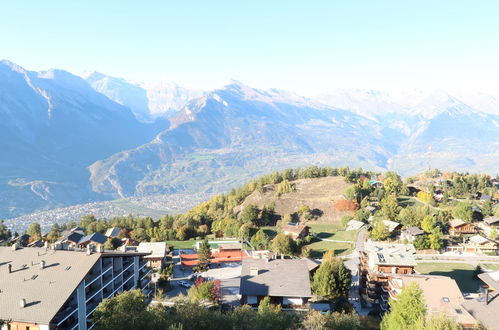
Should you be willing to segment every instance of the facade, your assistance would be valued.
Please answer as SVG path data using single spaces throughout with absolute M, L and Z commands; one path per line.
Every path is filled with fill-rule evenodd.
M 382 287 L 386 286 L 389 279 L 395 274 L 413 274 L 416 263 L 414 258 L 415 250 L 413 244 L 396 244 L 366 241 L 364 251 L 360 251 L 359 280 L 360 293 L 364 300 L 373 303 L 378 303 L 382 292 Z
M 479 235 L 475 235 L 471 237 L 466 241 L 458 245 L 452 245 L 447 247 L 446 250 L 450 252 L 464 252 L 468 253 L 491 254 L 497 254 L 498 250 L 499 250 L 497 241 L 491 240 Z
M 258 259 L 248 258 L 243 260 L 240 281 L 240 286 L 241 304 L 246 304 L 254 306 L 258 306 L 261 300 L 268 295 L 272 303 L 284 306 L 301 306 L 307 303 L 308 299 L 312 297 L 310 283 L 309 263 L 304 259 L 299 260 L 293 259 Z
M 463 234 L 472 234 L 476 233 L 476 227 L 472 223 L 468 223 L 463 221 L 459 219 L 453 219 L 448 223 L 449 227 L 448 229 L 449 235 L 454 236 L 459 236 Z
M 385 312 L 389 310 L 388 302 L 390 298 L 397 301 L 397 296 L 411 283 L 417 283 L 418 287 L 422 290 L 427 310 L 427 317 L 437 316 L 440 314 L 444 314 L 457 322 L 464 328 L 474 328 L 477 322 L 473 316 L 464 309 L 462 305 L 465 300 L 455 281 L 449 277 L 443 276 L 419 275 L 395 275 L 388 280 L 386 287 L 382 288 L 381 302 L 381 307 Z
M 163 267 L 166 261 L 166 253 L 167 247 L 166 242 L 140 242 L 137 248 L 137 252 L 150 253 L 143 258 L 148 261 L 148 266 L 154 268 L 158 269 Z
M 130 252 L 93 252 L 90 245 L 87 251 L 59 250 L 40 248 L 14 248 L 0 247 L 0 307 L 0 319 L 10 321 L 6 329 L 77 329 L 84 330 L 92 328 L 91 317 L 100 302 L 121 292 L 141 287 L 145 293 L 150 294 L 150 269 L 146 267 L 145 254 Z

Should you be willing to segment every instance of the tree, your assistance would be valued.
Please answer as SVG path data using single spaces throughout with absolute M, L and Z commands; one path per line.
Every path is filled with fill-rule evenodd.
M 33 222 L 29 225 L 29 226 L 26 232 L 30 237 L 31 235 L 31 240 L 33 241 L 41 239 L 41 228 L 39 223 Z
M 492 216 L 494 212 L 493 211 L 493 205 L 491 201 L 489 200 L 486 201 L 485 200 L 480 208 L 484 216 Z
M 401 208 L 398 205 L 396 197 L 392 195 L 390 195 L 386 197 L 381 201 L 381 213 L 387 218 L 392 221 L 396 219 L 398 214 L 399 214 Z
M 348 200 L 339 200 L 334 202 L 334 206 L 336 210 L 341 211 L 356 211 L 360 207 L 358 203 L 354 201 Z
M 427 320 L 426 324 L 418 330 L 461 330 L 462 328 L 455 320 L 450 318 L 446 315 L 442 313 L 442 314 L 436 316 L 432 316 L 431 318 Z
M 433 228 L 428 236 L 428 241 L 430 249 L 439 250 L 443 247 L 444 244 L 443 239 L 443 234 L 440 228 L 441 227 L 437 227 Z
M 497 231 L 495 227 L 493 227 L 490 232 L 489 234 L 489 238 L 495 240 L 498 236 L 498 235 Z
M 426 203 L 430 203 L 433 198 L 432 194 L 423 191 L 419 191 L 417 194 L 417 198 L 423 202 Z
M 390 233 L 387 228 L 383 221 L 379 220 L 375 223 L 375 225 L 370 234 L 370 236 L 373 240 L 378 241 L 386 240 L 390 235 Z
M 104 248 L 110 250 L 114 250 L 118 248 L 122 243 L 121 239 L 117 238 L 118 237 L 114 237 L 112 238 L 107 240 L 105 244 L 104 243 Z
M 222 298 L 221 291 L 221 284 L 219 280 L 211 281 L 205 281 L 201 276 L 195 283 L 195 285 L 190 288 L 188 292 L 189 297 L 192 301 L 199 302 L 210 302 L 215 304 L 219 304 Z
M 472 207 L 469 203 L 459 202 L 452 210 L 452 215 L 456 218 L 460 219 L 467 222 L 471 222 L 473 215 Z
M 426 312 L 426 307 L 423 294 L 417 283 L 413 282 L 408 286 L 404 287 L 401 293 L 397 295 L 397 300 L 390 300 L 390 312 L 384 316 L 380 326 L 381 330 L 390 330 L 411 329 L 419 325 L 421 321 L 425 318 Z
M 331 261 L 328 257 L 328 260 L 324 261 L 314 275 L 312 283 L 312 288 L 315 294 L 330 300 L 336 299 L 342 297 L 347 297 L 351 282 L 351 272 L 345 266 L 343 262 L 340 258 L 335 258 Z
M 308 205 L 302 205 L 299 210 L 298 213 L 298 214 L 306 220 L 311 220 L 313 217 L 312 211 Z
M 200 243 L 197 253 L 198 251 L 199 268 L 201 271 L 205 271 L 208 267 L 210 263 L 211 255 L 211 249 L 207 239 L 205 239 Z
M 99 305 L 92 316 L 92 320 L 96 329 L 108 329 L 112 330 L 129 329 L 145 329 L 149 328 L 150 322 L 150 316 L 146 309 L 147 305 L 145 301 L 145 295 L 139 290 L 134 290 L 130 291 L 126 291 L 112 298 L 103 300 Z
M 251 204 L 247 206 L 246 206 L 241 213 L 240 218 L 243 223 L 256 223 L 258 220 L 259 210 L 256 205 Z
M 424 217 L 421 223 L 421 227 L 425 232 L 430 233 L 434 229 L 436 224 L 436 220 L 433 216 L 429 215 Z
M 331 329 L 354 330 L 361 329 L 361 324 L 358 315 L 353 313 L 349 314 L 336 312 L 323 314 L 320 311 L 310 310 L 306 315 L 302 323 L 302 329 L 307 330 L 324 330 Z
M 383 182 L 385 190 L 390 194 L 394 194 L 397 195 L 402 191 L 403 187 L 403 183 L 400 176 L 395 172 L 389 171 L 384 174 L 384 178 Z
M 272 250 L 276 253 L 283 255 L 281 256 L 287 255 L 291 255 L 293 251 L 293 248 L 294 242 L 290 236 L 283 234 L 285 233 L 279 233 L 272 241 Z
M 251 244 L 253 248 L 259 250 L 263 250 L 268 249 L 270 244 L 270 240 L 268 236 L 264 231 L 265 230 L 261 229 L 251 238 Z
M 397 218 L 398 222 L 399 222 L 405 226 L 420 226 L 421 219 L 419 217 L 416 211 L 415 207 L 409 206 L 407 207 L 402 209 L 398 215 Z
M 11 233 L 4 224 L 4 221 L 2 220 L 0 220 L 0 239 L 6 240 L 10 238 L 11 237 Z
M 60 228 L 58 224 L 56 223 L 54 223 L 51 228 L 50 232 L 47 235 L 47 240 L 52 243 L 56 242 L 60 235 Z

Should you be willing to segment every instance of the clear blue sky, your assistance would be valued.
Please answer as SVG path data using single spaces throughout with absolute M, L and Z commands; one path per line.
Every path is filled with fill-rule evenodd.
M 146 82 L 173 81 L 191 87 L 209 88 L 221 86 L 232 78 L 256 87 L 272 87 L 285 88 L 309 95 L 317 92 L 339 87 L 382 88 L 407 87 L 432 87 L 489 90 L 499 85 L 499 1 L 419 0 L 378 1 L 374 0 L 312 1 L 207 1 L 115 1 L 21 0 L 17 1 L 2 1 L 0 5 L 0 56 L 31 70 L 42 70 L 55 67 L 78 73 L 87 70 L 96 70 L 108 74 Z

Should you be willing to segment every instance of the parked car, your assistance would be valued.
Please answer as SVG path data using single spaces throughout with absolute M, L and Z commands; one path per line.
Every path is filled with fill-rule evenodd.
M 186 288 L 190 288 L 192 285 L 192 284 L 186 281 L 181 281 L 180 280 L 179 285 Z

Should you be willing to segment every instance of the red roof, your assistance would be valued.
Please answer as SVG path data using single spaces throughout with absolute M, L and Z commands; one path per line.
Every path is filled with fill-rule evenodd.
M 224 251 L 216 252 L 212 254 L 211 264 L 212 263 L 238 262 L 242 261 L 242 259 L 250 257 L 246 251 L 242 250 L 237 251 L 233 250 L 226 250 Z M 181 262 L 183 266 L 191 267 L 196 265 L 199 263 L 198 258 L 198 254 L 180 254 Z

